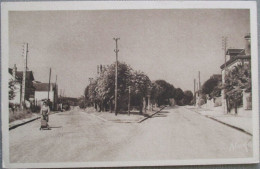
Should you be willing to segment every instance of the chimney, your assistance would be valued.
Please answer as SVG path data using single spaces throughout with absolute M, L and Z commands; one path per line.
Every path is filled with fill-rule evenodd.
M 250 33 L 248 34 L 244 37 L 245 39 L 245 54 L 247 55 L 251 55 L 251 38 Z
M 13 78 L 14 77 L 16 80 L 16 76 L 17 68 L 15 63 L 12 71 Z

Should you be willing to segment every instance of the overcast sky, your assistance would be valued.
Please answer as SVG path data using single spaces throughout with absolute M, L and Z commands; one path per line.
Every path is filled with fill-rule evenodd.
M 48 82 L 49 67 L 52 67 L 52 82 L 55 82 L 55 75 L 58 75 L 58 81 L 59 89 L 65 89 L 66 96 L 77 97 L 83 95 L 84 89 L 88 85 L 90 76 L 95 78 L 98 64 L 112 64 L 115 60 L 115 52 L 114 54 L 115 43 L 112 37 L 120 37 L 119 44 L 119 60 L 131 65 L 134 69 L 143 71 L 149 76 L 151 80 L 163 79 L 184 90 L 189 90 L 193 91 L 193 79 L 198 77 L 198 71 L 200 70 L 202 83 L 212 75 L 220 73 L 220 65 L 224 63 L 224 59 L 221 41 L 222 36 L 228 36 L 228 47 L 237 48 L 244 48 L 244 35 L 250 32 L 249 10 L 240 9 L 240 10 L 229 9 L 219 10 L 212 9 L 178 10 L 177 9 L 171 10 L 131 10 L 87 11 L 68 11 L 14 12 L 9 12 L 9 52 L 10 56 L 9 67 L 17 64 L 18 70 L 22 70 L 23 64 L 22 52 L 23 42 L 29 42 L 28 68 L 34 72 L 34 76 L 37 81 Z

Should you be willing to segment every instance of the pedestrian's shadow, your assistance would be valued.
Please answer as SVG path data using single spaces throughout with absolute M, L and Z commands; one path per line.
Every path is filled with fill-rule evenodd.
M 153 114 L 152 118 L 161 117 L 167 117 L 167 115 L 160 113 L 158 113 L 154 115 Z
M 55 128 L 62 128 L 62 126 L 51 126 L 49 127 L 50 129 Z
M 44 130 L 51 130 L 50 126 L 49 128 L 41 128 L 39 129 L 43 131 Z

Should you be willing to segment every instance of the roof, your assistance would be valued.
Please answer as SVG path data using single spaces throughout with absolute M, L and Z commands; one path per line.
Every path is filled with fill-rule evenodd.
M 32 71 L 27 71 L 26 75 L 26 79 L 28 80 L 32 80 L 33 82 L 34 78 L 33 73 Z M 18 80 L 22 80 L 23 78 L 23 71 L 17 71 L 16 73 L 16 77 Z M 13 69 L 9 68 L 8 67 L 8 71 L 12 76 L 13 74 Z
M 49 83 L 35 83 L 33 84 L 35 88 L 35 91 L 48 91 L 49 89 Z M 50 83 L 50 89 L 51 87 L 54 88 L 55 87 L 55 83 Z
M 228 49 L 226 53 L 228 55 L 239 54 L 245 49 Z
M 238 59 L 250 59 L 251 57 L 251 55 L 237 55 L 236 57 L 232 58 L 226 62 L 226 66 L 227 66 L 234 62 Z M 222 69 L 225 67 L 225 64 L 224 64 L 219 67 Z

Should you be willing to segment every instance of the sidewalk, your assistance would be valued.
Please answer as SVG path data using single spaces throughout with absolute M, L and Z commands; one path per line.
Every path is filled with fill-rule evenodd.
M 41 117 L 39 113 L 32 113 L 32 116 L 29 118 L 22 119 L 20 120 L 16 120 L 10 123 L 9 124 L 9 130 L 11 130 L 15 128 L 28 123 L 38 119 Z M 49 113 L 51 114 L 50 115 L 58 113 L 57 111 L 53 111 Z
M 9 124 L 9 130 L 13 129 L 24 124 L 31 122 L 40 118 L 40 114 L 39 113 L 37 114 L 33 113 L 31 117 L 29 118 L 22 119 L 20 120 L 16 120 L 10 123 Z
M 100 119 L 100 120 L 113 122 L 120 123 L 139 123 L 149 118 L 161 110 L 161 108 L 157 108 L 152 111 L 146 111 L 146 113 L 142 114 L 143 115 L 139 114 L 139 111 L 134 111 L 130 112 L 130 115 L 127 114 L 127 112 L 117 114 L 117 116 L 115 116 L 115 113 L 105 112 L 98 112 L 93 108 L 89 108 L 85 110 L 85 112 Z
M 198 113 L 207 117 L 215 120 L 230 126 L 236 128 L 249 134 L 252 135 L 253 130 L 252 115 L 252 110 L 245 110 L 242 108 L 238 108 L 238 113 L 236 116 L 233 109 L 230 114 L 224 114 L 223 109 L 222 107 L 215 107 L 210 109 L 202 108 L 204 107 L 199 108 L 192 106 L 187 106 L 184 108 L 186 108 L 193 111 Z

